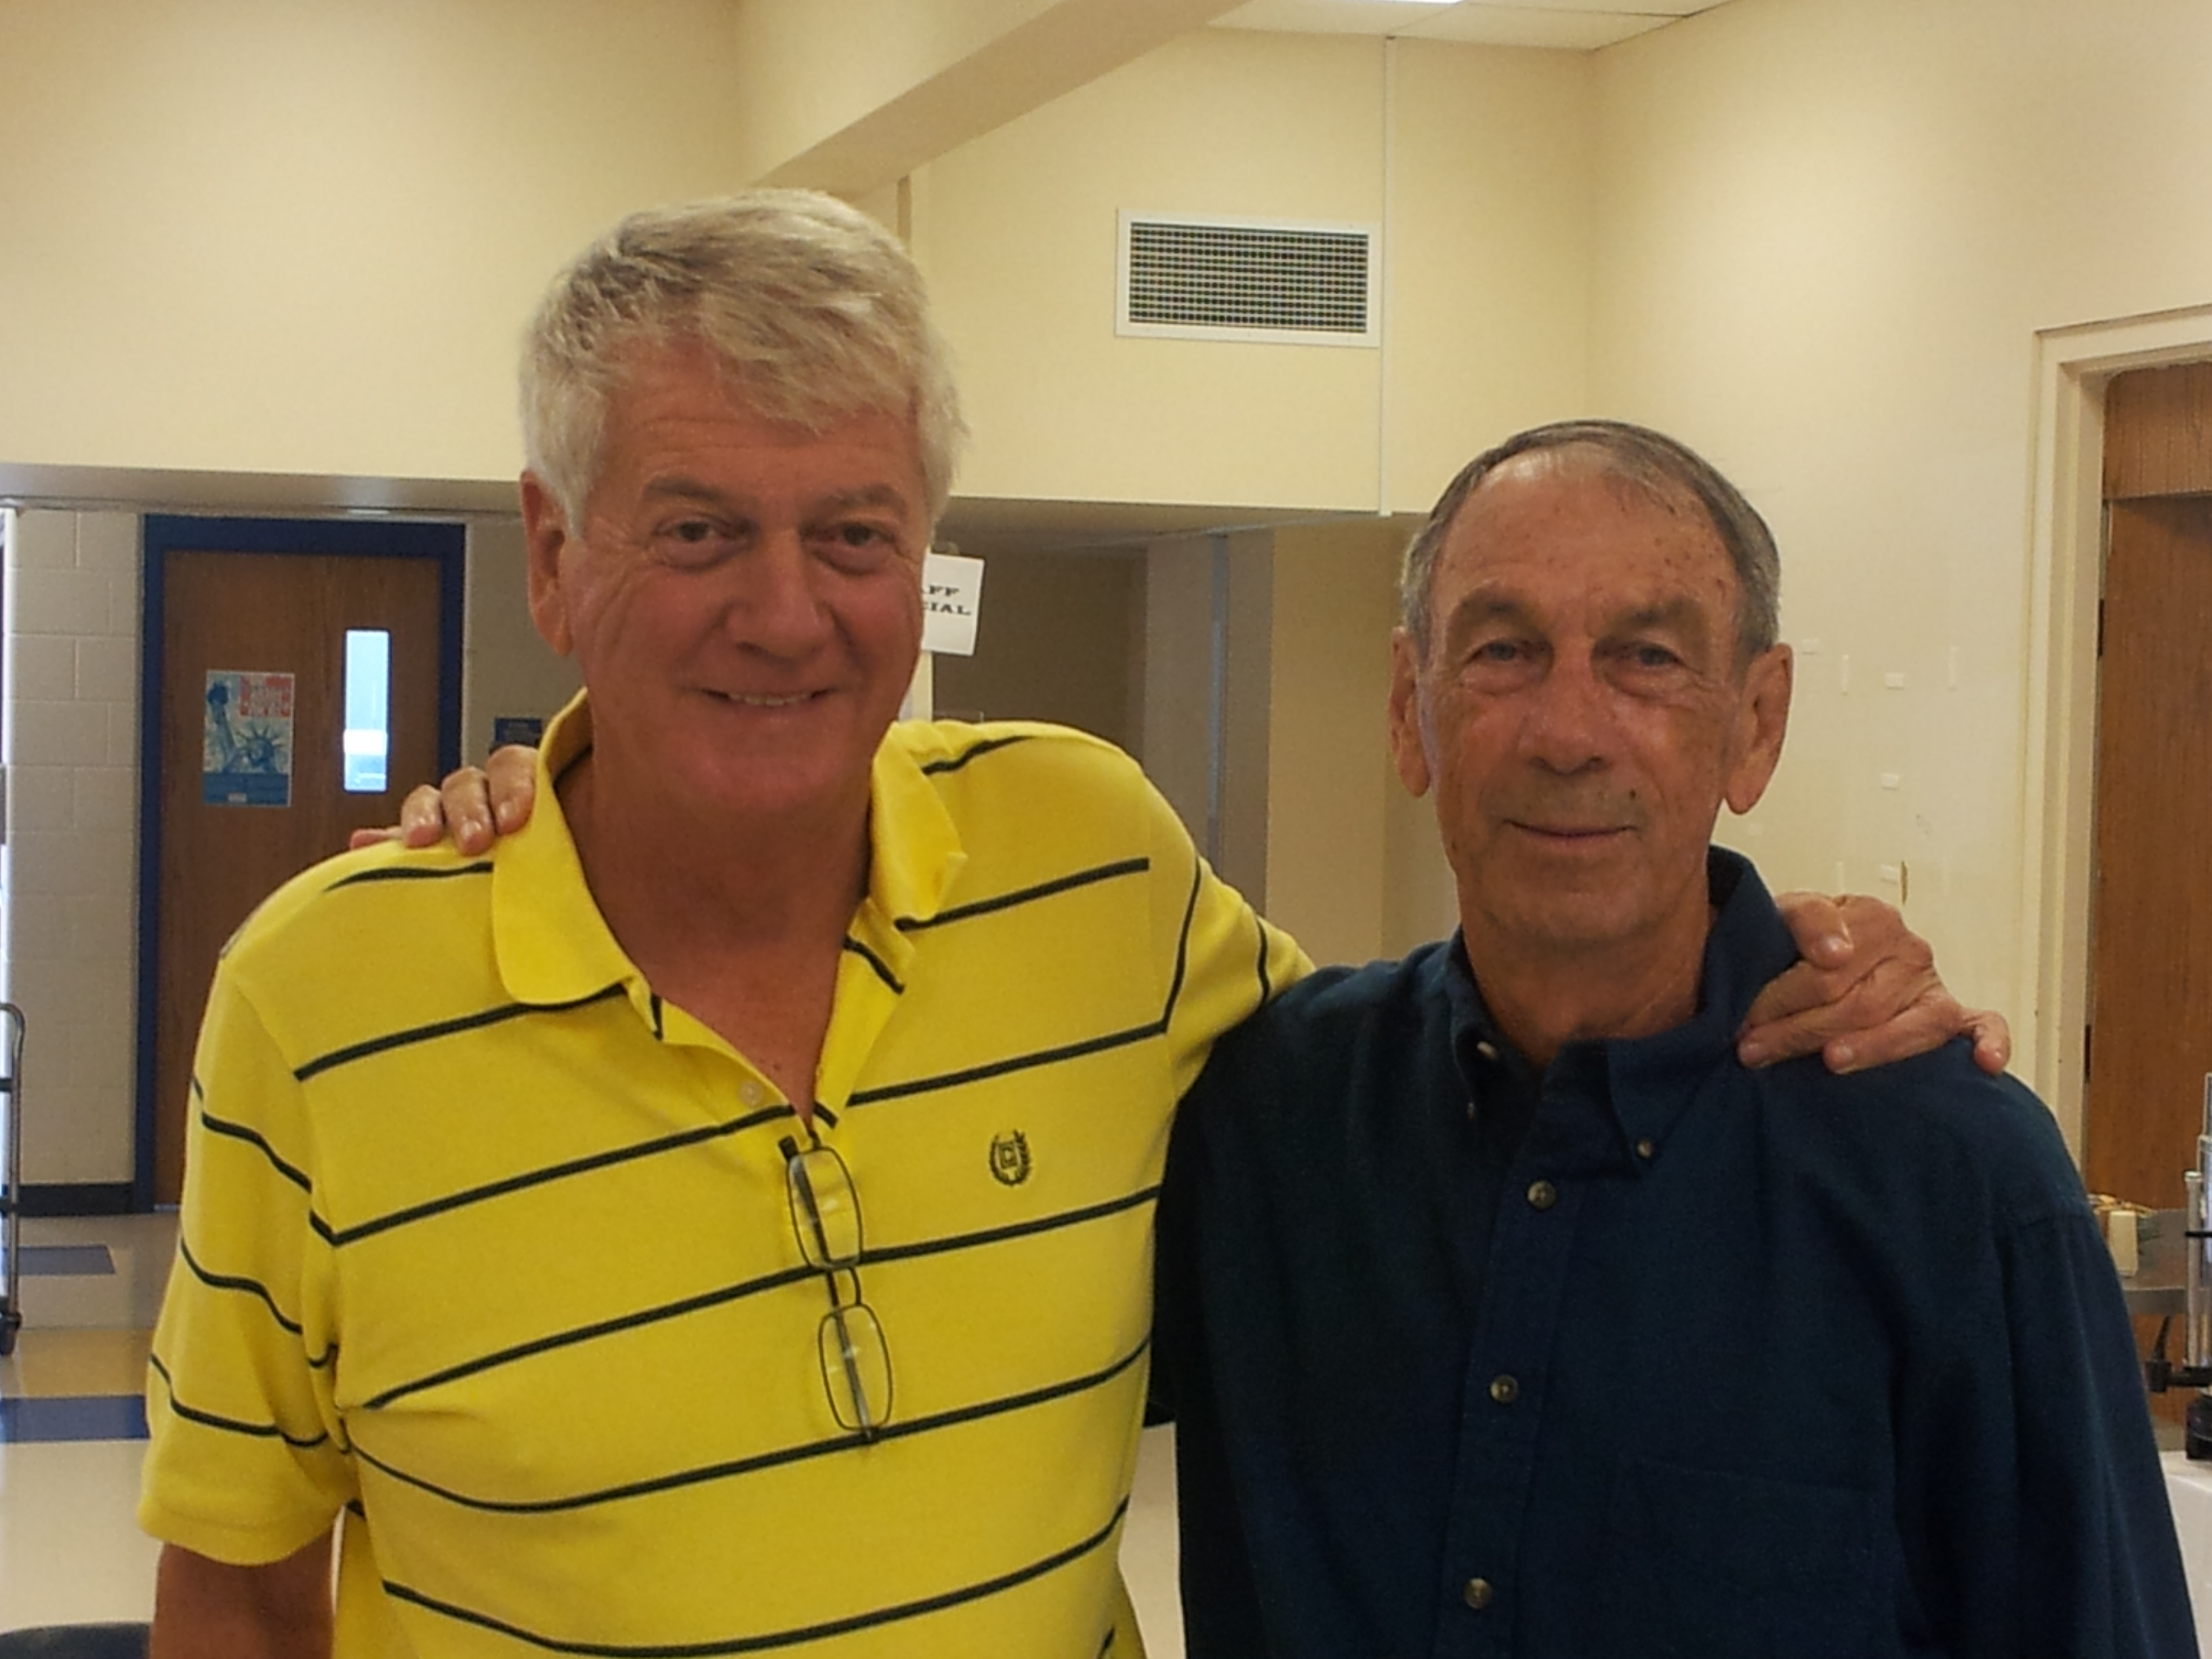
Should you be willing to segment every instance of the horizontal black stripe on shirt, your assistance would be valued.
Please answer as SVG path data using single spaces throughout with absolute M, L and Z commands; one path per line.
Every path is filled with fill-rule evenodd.
M 349 886 L 371 883 L 442 880 L 489 873 L 494 866 L 489 860 L 453 867 L 425 867 L 416 866 L 386 866 L 354 872 L 332 882 L 324 891 L 329 892 Z
M 1175 967 L 1161 1017 L 1143 1025 L 943 1073 L 856 1091 L 848 1097 L 848 1109 L 951 1088 L 1016 1072 L 1061 1063 L 1163 1036 L 1169 1027 L 1188 969 L 1189 938 L 1203 877 L 1203 866 L 1194 861 L 1193 878 L 1181 927 Z
M 274 1423 L 249 1423 L 185 1405 L 177 1396 L 172 1375 L 158 1354 L 149 1354 L 149 1367 L 160 1377 L 172 1412 L 180 1419 L 216 1431 L 259 1439 L 277 1439 L 295 1449 L 307 1449 L 323 1444 L 331 1438 L 327 1431 L 321 1431 L 311 1437 L 293 1436 Z
M 896 994 L 903 995 L 906 988 L 885 963 L 863 943 L 848 936 L 842 939 L 842 950 L 862 959 L 884 984 Z
M 848 1098 L 848 1110 L 884 1102 L 957 1086 L 1020 1071 L 1048 1066 L 1157 1037 L 1165 1030 L 1164 1021 L 1152 1021 L 1141 1026 L 951 1072 L 854 1091 Z
M 824 1640 L 948 1609 L 1018 1588 L 1083 1558 L 1113 1537 L 1129 1501 L 1124 1497 L 1103 1527 L 1085 1539 L 1012 1572 L 955 1590 L 865 1613 L 778 1632 L 692 1644 L 640 1645 L 569 1641 L 532 1632 L 494 1617 L 444 1602 L 386 1578 L 384 1589 L 394 1598 L 547 1650 L 612 1659 L 703 1659 L 707 1656 L 758 1652 Z
M 1269 940 L 1266 927 L 1258 924 L 1256 916 L 1255 932 L 1258 937 L 1255 969 L 1258 980 L 1261 1001 L 1263 1005 L 1272 999 L 1273 988 L 1268 968 Z
M 196 1076 L 191 1080 L 191 1092 L 199 1107 L 199 1117 L 203 1128 L 210 1133 L 234 1139 L 257 1149 L 276 1173 L 304 1192 L 312 1193 L 312 1184 L 307 1174 L 282 1158 L 259 1132 L 246 1125 L 216 1117 L 205 1109 L 204 1086 Z
M 1030 740 L 1031 733 L 1014 733 L 979 741 L 957 756 L 922 763 L 919 769 L 925 775 L 939 775 L 960 769 L 979 757 Z
M 302 1322 L 284 1313 L 268 1288 L 258 1280 L 244 1276 L 216 1273 L 204 1266 L 193 1254 L 188 1243 L 180 1235 L 178 1246 L 179 1256 L 193 1275 L 210 1288 L 245 1293 L 263 1303 L 276 1324 L 295 1337 L 305 1334 Z
M 1127 1353 L 1092 1372 L 1015 1394 L 901 1422 L 895 1416 L 870 1439 L 849 1433 L 585 1492 L 540 1499 L 498 1499 L 466 1495 L 384 1462 L 357 1444 L 353 1455 L 390 1478 L 465 1510 L 490 1514 L 532 1515 L 573 1511 L 720 1481 L 823 1457 L 841 1455 L 888 1441 L 911 1437 L 1036 1407 L 1084 1394 L 1112 1382 L 1140 1359 L 1150 1346 L 1149 1335 Z
M 1150 857 L 1139 856 L 1115 861 L 994 896 L 950 908 L 927 917 L 900 917 L 893 924 L 901 932 L 918 932 L 1007 909 L 1090 884 L 1146 871 L 1151 867 Z
M 624 994 L 623 984 L 616 982 L 583 997 L 551 1004 L 513 1003 L 397 1031 L 345 1047 L 303 1063 L 294 1073 L 296 1080 L 303 1083 L 324 1072 L 391 1050 L 532 1015 L 567 1012 Z
M 908 1243 L 863 1249 L 856 1267 L 918 1258 L 988 1245 L 1101 1218 L 1141 1206 L 1157 1198 L 1160 1188 L 1154 1184 L 1119 1197 L 1019 1223 Z
M 447 1367 L 427 1376 L 397 1384 L 363 1402 L 365 1409 L 380 1409 L 409 1395 L 556 1350 L 727 1304 L 816 1276 L 821 1270 L 803 1265 L 723 1286 L 666 1304 L 557 1332 Z M 1158 1187 L 1147 1187 L 1128 1194 L 1071 1211 L 972 1233 L 864 1251 L 859 1266 L 984 1247 L 1014 1237 L 1079 1224 L 1142 1205 L 1157 1197 Z
M 363 1409 L 380 1409 L 405 1396 L 538 1355 L 733 1303 L 786 1285 L 817 1277 L 822 1270 L 802 1265 L 646 1309 L 553 1333 L 447 1366 L 438 1371 L 392 1386 L 363 1402 Z
M 779 1103 L 726 1120 L 526 1171 L 422 1202 L 343 1228 L 334 1228 L 315 1217 L 316 1228 L 336 1249 L 400 1226 L 520 1191 L 737 1134 L 763 1123 L 796 1115 L 790 1105 Z

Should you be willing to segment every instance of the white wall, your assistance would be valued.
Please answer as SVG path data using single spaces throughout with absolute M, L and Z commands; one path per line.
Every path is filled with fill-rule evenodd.
M 1948 978 L 1968 1000 L 2006 1005 L 2028 1036 L 2033 964 L 2021 960 L 2023 822 L 2048 803 L 2023 800 L 2023 711 L 2039 674 L 2026 649 L 2035 331 L 2212 300 L 2212 8 L 2194 0 L 1735 0 L 1734 4 L 1601 54 L 1591 355 L 1594 406 L 1657 424 L 1693 441 L 1746 486 L 1774 525 L 1784 551 L 1784 632 L 1804 649 L 1796 716 L 1781 775 L 1743 843 L 1783 882 L 1885 891 L 1880 866 L 1910 861 L 1910 920 L 1935 940 Z
M 138 518 L 130 514 L 32 511 L 15 514 L 8 544 L 4 658 L 8 884 L 1 958 L 8 998 L 24 1010 L 27 1029 L 22 1095 L 24 1179 L 33 1182 L 127 1183 L 131 1175 L 136 1015 L 138 608 Z

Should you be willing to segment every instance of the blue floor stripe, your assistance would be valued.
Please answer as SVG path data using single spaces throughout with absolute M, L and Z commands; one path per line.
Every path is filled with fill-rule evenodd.
M 18 1250 L 18 1273 L 24 1276 L 81 1276 L 114 1275 L 115 1270 L 112 1257 L 106 1245 L 21 1245 Z
M 0 1398 L 0 1443 L 46 1442 L 142 1440 L 149 1437 L 143 1399 L 137 1395 L 94 1395 L 90 1396 L 42 1396 Z

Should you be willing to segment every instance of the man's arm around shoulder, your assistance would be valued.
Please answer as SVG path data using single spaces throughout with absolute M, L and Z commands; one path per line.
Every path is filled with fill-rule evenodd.
M 328 1659 L 332 1650 L 331 1538 L 327 1533 L 283 1560 L 258 1566 L 236 1566 L 216 1561 L 173 1544 L 164 1546 L 160 1559 L 149 1659 Z

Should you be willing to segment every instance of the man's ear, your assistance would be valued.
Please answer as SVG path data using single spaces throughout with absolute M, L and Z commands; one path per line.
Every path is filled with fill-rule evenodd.
M 1777 644 L 1756 658 L 1746 671 L 1731 740 L 1731 754 L 1723 795 L 1729 810 L 1739 815 L 1748 812 L 1761 798 L 1778 763 L 1786 732 L 1794 677 L 1793 653 L 1787 644 Z
M 550 489 L 533 472 L 525 471 L 520 481 L 521 514 L 527 551 L 527 603 L 537 629 L 558 655 L 568 656 L 574 643 L 562 585 L 561 556 L 571 538 L 565 514 Z
M 1396 772 L 1407 792 L 1418 798 L 1426 793 L 1432 781 L 1424 738 L 1419 685 L 1420 655 L 1408 630 L 1400 626 L 1392 635 L 1392 670 L 1389 701 L 1389 736 Z

